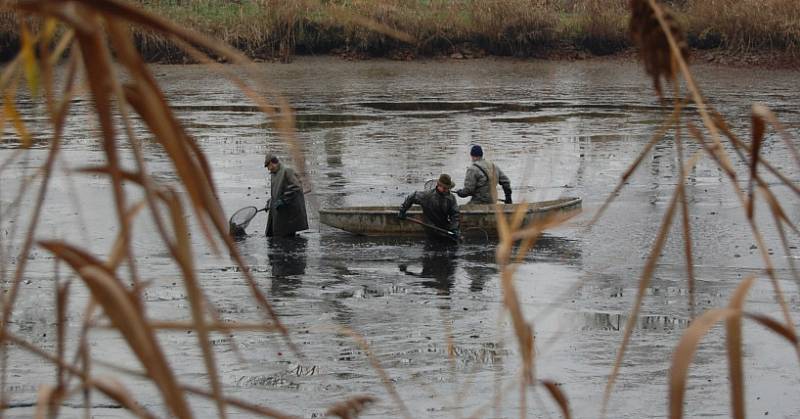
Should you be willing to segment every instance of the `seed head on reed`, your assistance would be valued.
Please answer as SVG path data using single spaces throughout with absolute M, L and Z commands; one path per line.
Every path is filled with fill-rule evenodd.
M 639 49 L 639 54 L 645 66 L 646 71 L 653 79 L 654 87 L 659 97 L 663 96 L 661 86 L 661 76 L 670 81 L 674 81 L 677 71 L 667 38 L 657 18 L 650 0 L 630 0 L 631 15 L 629 29 L 632 40 Z M 679 45 L 683 59 L 688 61 L 688 49 L 683 31 L 679 29 L 677 24 L 671 13 L 662 7 L 665 19 L 670 32 Z

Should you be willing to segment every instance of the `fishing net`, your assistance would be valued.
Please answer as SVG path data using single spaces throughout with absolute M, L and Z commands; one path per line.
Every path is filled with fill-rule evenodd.
M 236 211 L 231 217 L 229 221 L 229 233 L 233 236 L 241 236 L 246 234 L 245 230 L 251 221 L 255 216 L 259 210 L 254 206 L 249 206 Z
M 435 189 L 437 185 L 438 181 L 437 179 L 429 179 L 431 180 L 427 180 L 424 185 L 424 190 L 427 191 Z

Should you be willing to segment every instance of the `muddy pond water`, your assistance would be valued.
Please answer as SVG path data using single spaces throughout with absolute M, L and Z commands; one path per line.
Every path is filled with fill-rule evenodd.
M 598 224 L 588 230 L 586 224 L 671 110 L 661 105 L 639 65 L 628 62 L 548 62 L 487 59 L 464 61 L 344 61 L 334 58 L 300 58 L 290 64 L 261 64 L 264 74 L 295 108 L 299 141 L 303 150 L 311 229 L 286 242 L 263 237 L 266 217 L 259 215 L 248 228 L 250 236 L 238 243 L 260 286 L 274 304 L 304 357 L 295 357 L 275 334 L 249 332 L 235 334 L 236 353 L 226 335 L 213 336 L 225 394 L 303 417 L 320 417 L 331 404 L 360 393 L 378 397 L 363 417 L 401 417 L 405 408 L 411 417 L 521 417 L 561 417 L 557 407 L 541 387 L 528 391 L 525 404 L 520 403 L 518 382 L 521 365 L 517 344 L 503 306 L 493 241 L 470 240 L 456 247 L 434 246 L 419 240 L 358 237 L 318 224 L 318 208 L 358 205 L 399 205 L 406 195 L 443 172 L 462 185 L 471 144 L 479 144 L 511 179 L 515 201 L 536 201 L 571 196 L 583 198 L 583 215 L 544 235 L 520 266 L 514 280 L 523 309 L 536 334 L 537 377 L 558 382 L 577 418 L 596 418 L 643 267 L 678 180 L 674 137 L 671 133 L 649 153 Z M 153 66 L 154 71 L 175 111 L 209 157 L 221 201 L 228 214 L 246 205 L 264 206 L 268 191 L 263 155 L 269 149 L 299 167 L 244 96 L 219 76 L 200 66 Z M 708 157 L 701 158 L 686 183 L 694 250 L 697 312 L 726 305 L 735 287 L 749 274 L 759 277 L 747 299 L 747 310 L 782 318 L 753 237 L 733 189 L 746 187 L 747 164 L 732 159 L 742 179 L 734 186 Z M 611 399 L 608 418 L 666 417 L 668 372 L 673 350 L 689 320 L 687 275 L 680 227 L 674 227 L 660 258 Z M 72 174 L 67 170 L 105 162 L 88 98 L 79 98 L 76 102 L 36 238 L 61 238 L 83 245 L 102 257 L 108 254 L 117 232 L 109 183 L 101 177 Z M 796 140 L 800 137 L 800 73 L 696 66 L 695 75 L 707 99 L 724 114 L 741 138 L 749 138 L 749 107 L 757 101 L 769 105 Z M 800 365 L 790 345 L 761 327 L 745 321 L 744 348 L 748 416 L 800 417 Z M 55 352 L 54 284 L 75 276 L 42 248 L 33 249 L 10 328 L 41 348 Z M 6 279 L 12 274 L 35 193 L 27 192 L 17 211 L 12 203 L 23 179 L 34 174 L 46 156 L 48 130 L 41 105 L 23 99 L 22 110 L 38 142 L 2 172 L 0 194 Z M 147 315 L 158 320 L 191 319 L 179 271 L 158 239 L 147 215 L 136 222 L 133 243 L 142 277 L 153 281 L 146 292 Z M 726 417 L 730 415 L 724 331 L 716 327 L 703 341 L 690 371 L 685 410 L 688 417 Z M 199 275 L 206 293 L 226 321 L 253 322 L 263 319 L 238 268 L 227 257 L 214 255 L 196 230 L 193 235 Z M 6 354 L 8 417 L 30 417 L 39 385 L 54 383 L 55 368 L 15 347 Z M 789 263 L 797 260 L 798 236 L 790 235 L 791 254 L 785 254 L 767 206 L 756 206 L 756 217 L 796 325 L 800 316 L 797 287 Z M 208 386 L 196 335 L 183 331 L 158 334 L 179 380 L 197 386 Z M 88 336 L 93 358 L 127 368 L 142 369 L 117 332 L 96 328 Z M 147 410 L 164 417 L 164 404 L 153 385 L 96 362 L 93 373 L 122 381 Z M 800 172 L 783 140 L 770 129 L 761 154 L 797 184 Z M 139 125 L 150 171 L 158 181 L 174 183 L 176 176 L 165 155 Z M 74 351 L 88 293 L 76 280 L 71 289 L 68 350 Z M 800 221 L 800 200 L 775 177 L 765 176 L 793 223 Z M 402 403 L 396 402 L 364 350 L 343 329 L 362 335 Z M 90 400 L 95 417 L 128 417 L 127 413 L 97 394 Z M 197 418 L 216 416 L 215 405 L 197 397 L 190 400 Z M 83 398 L 74 396 L 61 408 L 64 417 L 82 417 Z M 20 147 L 8 134 L 0 149 L 3 162 Z M 251 416 L 231 407 L 230 418 Z

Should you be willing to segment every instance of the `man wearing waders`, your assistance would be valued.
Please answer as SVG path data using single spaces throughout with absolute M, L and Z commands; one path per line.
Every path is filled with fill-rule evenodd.
M 510 204 L 513 202 L 511 196 L 512 192 L 510 182 L 508 178 L 496 165 L 489 161 L 483 159 L 483 151 L 480 145 L 472 145 L 470 152 L 472 163 L 467 169 L 463 188 L 454 192 L 461 198 L 472 197 L 468 204 L 491 204 L 495 202 L 492 196 L 493 189 L 496 182 L 502 186 L 505 195 L 504 204 Z
M 409 195 L 401 206 L 397 217 L 402 220 L 406 218 L 406 211 L 414 204 L 418 204 L 422 207 L 423 215 L 427 222 L 440 229 L 446 230 L 448 233 L 438 231 L 430 228 L 426 228 L 426 233 L 432 238 L 440 238 L 445 237 L 458 241 L 459 237 L 459 211 L 455 198 L 450 191 L 455 185 L 448 174 L 442 174 L 438 179 L 436 187 L 431 190 L 421 191 L 417 191 Z
M 265 158 L 265 166 L 270 173 L 270 179 L 271 197 L 268 203 L 268 218 L 266 230 L 266 237 L 289 237 L 294 236 L 296 232 L 308 229 L 307 217 L 302 184 L 292 168 L 284 166 L 274 154 L 268 153 Z

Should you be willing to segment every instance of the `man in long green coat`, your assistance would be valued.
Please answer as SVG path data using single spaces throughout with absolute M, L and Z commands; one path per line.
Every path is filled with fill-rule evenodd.
M 268 153 L 265 159 L 265 166 L 270 173 L 271 181 L 270 180 L 271 196 L 269 203 L 268 220 L 265 235 L 271 237 L 289 237 L 294 236 L 296 232 L 308 229 L 308 224 L 303 189 L 301 182 L 293 169 L 282 164 L 274 154 Z

